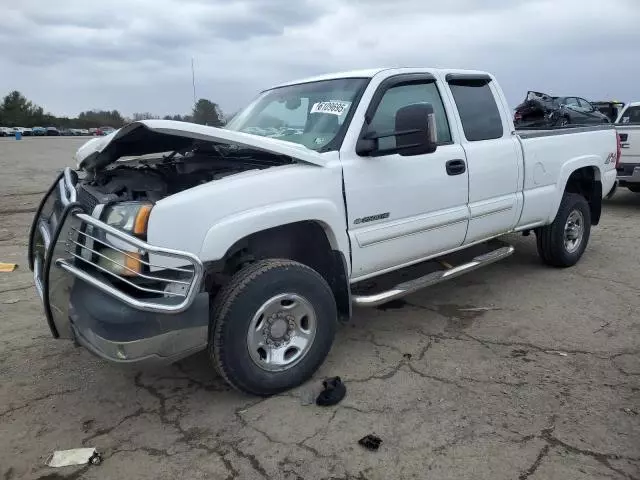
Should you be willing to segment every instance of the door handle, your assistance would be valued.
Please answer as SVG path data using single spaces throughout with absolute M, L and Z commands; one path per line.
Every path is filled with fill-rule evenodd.
M 446 170 L 447 174 L 451 176 L 463 174 L 466 170 L 466 164 L 464 160 L 458 159 L 453 160 L 446 161 Z

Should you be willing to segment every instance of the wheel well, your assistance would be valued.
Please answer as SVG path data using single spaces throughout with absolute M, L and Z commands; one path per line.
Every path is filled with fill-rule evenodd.
M 602 194 L 602 184 L 600 180 L 600 171 L 595 167 L 584 167 L 574 171 L 570 176 L 565 187 L 565 192 L 580 194 L 586 199 L 590 206 L 591 222 L 594 226 L 598 224 L 601 216 Z
M 279 226 L 254 233 L 236 242 L 229 250 L 221 262 L 216 262 L 218 266 L 217 270 L 228 278 L 246 265 L 262 259 L 273 258 L 283 258 L 297 261 L 317 271 L 327 282 L 333 291 L 341 320 L 348 320 L 351 315 L 351 304 L 350 289 L 345 256 L 340 250 L 333 250 L 325 229 L 319 222 L 311 221 L 303 221 Z

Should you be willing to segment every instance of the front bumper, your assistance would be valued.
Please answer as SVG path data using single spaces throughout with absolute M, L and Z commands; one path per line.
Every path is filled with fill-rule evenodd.
M 624 187 L 631 184 L 632 185 L 640 184 L 640 164 L 633 164 L 619 163 L 617 170 L 617 179 L 620 186 Z
M 43 199 L 36 213 L 29 237 L 29 265 L 34 274 L 36 288 L 42 300 L 47 321 L 53 336 L 57 338 L 72 338 L 98 356 L 111 361 L 121 363 L 154 362 L 172 362 L 206 347 L 208 326 L 208 294 L 200 291 L 203 269 L 201 262 L 193 254 L 153 246 L 137 238 L 117 230 L 89 215 L 76 199 L 75 184 L 78 178 L 70 169 L 60 174 Z M 144 274 L 119 275 L 104 267 L 104 248 L 125 252 L 135 252 L 145 266 Z M 181 267 L 163 266 L 163 259 L 180 259 Z

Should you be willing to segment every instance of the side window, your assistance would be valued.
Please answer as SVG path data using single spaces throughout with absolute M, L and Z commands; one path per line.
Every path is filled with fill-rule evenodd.
M 580 108 L 585 112 L 590 112 L 595 110 L 595 108 L 586 100 L 578 97 L 578 101 L 580 105 Z
M 568 107 L 575 108 L 579 108 L 579 106 L 578 99 L 574 97 L 569 97 L 565 99 L 565 103 Z
M 411 104 L 428 102 L 433 106 L 436 123 L 438 139 L 438 144 L 443 144 L 451 142 L 451 135 L 448 122 L 440 94 L 435 82 L 401 85 L 388 89 L 384 94 L 369 125 L 369 130 L 374 130 L 379 133 L 395 131 L 395 118 L 397 111 L 401 108 Z M 391 149 L 396 147 L 395 137 L 379 138 L 379 148 L 384 149 Z
M 488 82 L 484 81 L 475 81 L 461 82 L 451 81 L 450 86 L 461 120 L 465 136 L 468 141 L 479 141 L 499 138 L 503 136 L 503 125 L 497 104 Z

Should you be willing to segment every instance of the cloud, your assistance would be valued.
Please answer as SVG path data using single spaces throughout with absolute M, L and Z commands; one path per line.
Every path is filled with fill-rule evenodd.
M 71 0 L 43 3 L 39 0 L 23 0 L 5 5 L 0 20 L 0 94 L 15 88 L 53 113 L 74 115 L 88 108 L 118 109 L 124 112 L 186 113 L 192 105 L 191 58 L 195 58 L 197 95 L 220 103 L 225 112 L 237 110 L 260 90 L 283 81 L 336 70 L 381 66 L 443 66 L 489 70 L 496 74 L 512 105 L 519 102 L 528 89 L 545 90 L 558 95 L 571 94 L 597 99 L 639 100 L 636 83 L 640 70 L 633 47 L 640 44 L 640 10 L 636 0 L 611 0 L 607 2 L 572 0 L 449 0 L 445 2 L 426 2 L 422 0 L 325 0 L 321 2 L 314 0 L 153 0 L 94 2 Z

